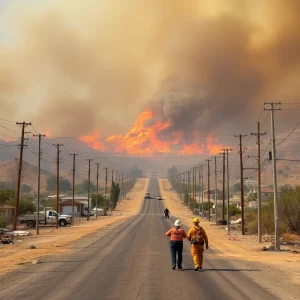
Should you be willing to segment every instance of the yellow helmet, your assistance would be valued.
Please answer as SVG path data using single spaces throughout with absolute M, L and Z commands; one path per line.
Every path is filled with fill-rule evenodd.
M 200 223 L 200 221 L 198 217 L 196 217 L 193 219 L 193 223 Z

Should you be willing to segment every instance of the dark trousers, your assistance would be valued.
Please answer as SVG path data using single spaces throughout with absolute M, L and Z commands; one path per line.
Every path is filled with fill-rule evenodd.
M 167 213 L 165 213 L 165 218 L 168 219 L 169 219 L 169 214 Z
M 172 262 L 172 266 L 176 266 L 176 264 L 179 268 L 182 267 L 182 258 L 183 246 L 183 242 L 177 241 L 170 241 L 171 256 Z M 176 262 L 176 253 L 177 255 L 177 265 Z

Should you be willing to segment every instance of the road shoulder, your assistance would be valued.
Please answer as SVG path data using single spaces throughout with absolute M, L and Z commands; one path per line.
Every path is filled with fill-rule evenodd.
M 138 179 L 135 185 L 128 195 L 128 199 L 121 200 L 116 209 L 111 216 L 103 217 L 99 217 L 88 222 L 83 220 L 80 225 L 76 225 L 68 227 L 58 228 L 41 227 L 39 236 L 36 235 L 34 230 L 31 230 L 32 235 L 25 237 L 16 237 L 14 245 L 0 245 L 0 277 L 12 271 L 22 268 L 22 266 L 29 264 L 43 256 L 52 255 L 59 255 L 65 253 L 74 249 L 74 244 L 80 242 L 80 238 L 96 232 L 100 230 L 104 231 L 122 223 L 138 213 L 140 211 L 143 201 L 145 192 L 147 191 L 149 183 L 149 179 Z M 34 245 L 36 249 L 30 249 L 30 245 Z
M 251 265 L 260 267 L 263 272 L 255 277 L 250 275 L 249 277 L 265 287 L 272 287 L 277 294 L 285 295 L 284 299 L 295 299 L 293 295 L 299 290 L 300 284 L 300 275 L 299 271 L 300 261 L 300 255 L 286 252 L 264 252 L 260 249 L 268 243 L 259 244 L 256 236 L 229 235 L 223 226 L 217 226 L 213 223 L 205 219 L 201 219 L 201 225 L 205 230 L 208 236 L 210 247 L 216 251 L 215 257 L 219 259 L 225 259 L 233 262 L 237 262 L 245 267 Z M 172 191 L 168 179 L 160 179 L 159 183 L 165 207 L 169 208 L 171 215 L 180 218 L 183 223 L 188 227 L 192 226 L 192 221 L 193 215 L 181 201 L 176 192 Z M 274 285 L 275 281 L 279 284 Z

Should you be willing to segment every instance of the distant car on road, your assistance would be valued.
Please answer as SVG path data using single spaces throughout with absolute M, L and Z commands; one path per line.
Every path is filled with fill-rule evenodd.
M 151 194 L 147 192 L 145 195 L 144 199 L 151 199 L 150 195 Z
M 163 200 L 161 196 L 157 196 L 157 200 Z

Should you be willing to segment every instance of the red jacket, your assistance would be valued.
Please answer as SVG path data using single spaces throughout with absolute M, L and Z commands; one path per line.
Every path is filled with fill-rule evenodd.
M 184 230 L 180 228 L 176 229 L 176 227 L 171 228 L 167 233 L 166 231 L 166 236 L 170 236 L 171 237 L 170 240 L 173 241 L 183 241 L 183 238 L 186 238 L 186 234 Z

